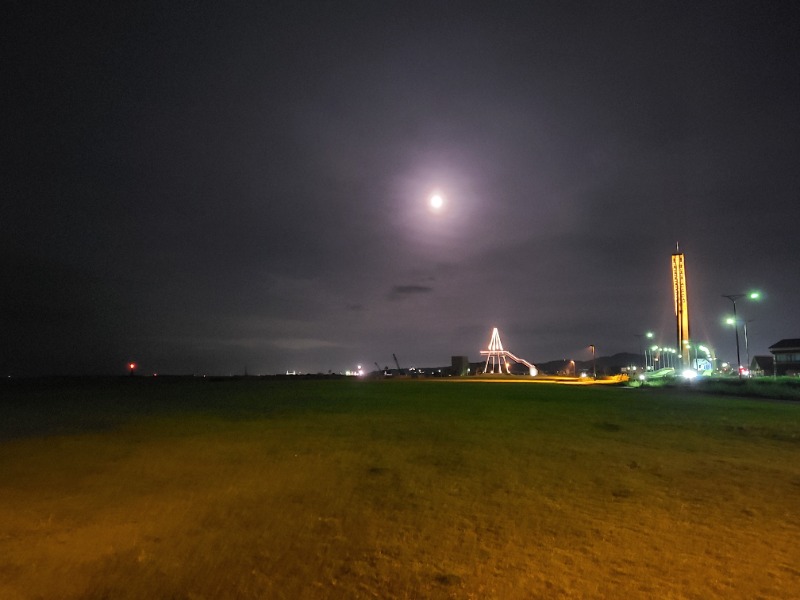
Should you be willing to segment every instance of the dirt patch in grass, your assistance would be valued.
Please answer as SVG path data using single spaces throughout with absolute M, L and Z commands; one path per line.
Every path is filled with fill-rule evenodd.
M 628 391 L 519 384 L 411 382 L 297 383 L 231 382 L 202 388 L 177 386 L 156 401 L 152 388 L 116 394 L 121 410 L 109 412 L 115 427 L 63 435 L 10 436 L 0 448 L 0 598 L 495 598 L 566 597 L 783 598 L 800 587 L 796 541 L 800 533 L 797 503 L 800 469 L 796 460 L 799 406 L 686 395 L 636 395 Z M 103 390 L 83 390 L 104 407 Z

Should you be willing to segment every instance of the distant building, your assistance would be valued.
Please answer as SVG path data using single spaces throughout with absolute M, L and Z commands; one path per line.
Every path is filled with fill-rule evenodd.
M 770 376 L 774 375 L 774 360 L 772 356 L 761 355 L 753 357 L 751 364 L 749 366 L 751 375 L 756 377 L 765 376 Z
M 451 364 L 452 374 L 458 376 L 465 376 L 470 374 L 470 365 L 469 360 L 467 356 L 451 356 Z
M 785 375 L 795 376 L 800 374 L 800 337 L 793 339 L 784 339 L 769 347 L 769 349 L 775 360 L 775 373 L 780 376 Z

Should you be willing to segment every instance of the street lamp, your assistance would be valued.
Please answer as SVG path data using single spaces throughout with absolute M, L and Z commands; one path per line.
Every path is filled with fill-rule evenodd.
M 746 350 L 746 355 L 747 359 L 746 368 L 748 372 L 748 376 L 750 376 L 749 372 L 751 363 L 750 359 L 748 337 L 747 324 L 753 322 L 755 319 L 747 320 L 737 320 L 733 318 L 726 319 L 726 323 L 730 325 L 734 325 L 738 330 L 738 325 L 741 324 L 743 328 L 745 346 Z
M 595 347 L 593 344 L 588 347 L 590 348 L 592 353 L 593 373 L 593 378 L 596 379 L 597 377 L 596 371 L 595 352 Z
M 666 353 L 665 357 L 666 361 L 666 366 L 670 368 L 674 368 L 674 362 L 675 364 L 674 356 L 675 352 L 673 348 L 667 347 L 669 348 L 664 348 L 665 353 Z
M 747 294 L 735 294 L 723 295 L 721 296 L 727 298 L 733 303 L 733 321 L 735 328 L 735 333 L 737 356 L 737 372 L 740 379 L 742 378 L 739 341 L 738 328 L 738 321 L 736 313 L 736 300 L 745 297 L 754 300 L 758 299 L 760 296 L 759 292 L 752 292 Z
M 687 355 L 689 359 L 690 364 L 689 365 L 690 368 L 697 369 L 698 363 L 698 346 L 695 342 L 694 345 L 689 339 L 682 341 L 687 350 Z M 692 349 L 694 349 L 694 361 L 691 360 L 692 354 Z
M 652 339 L 654 335 L 652 332 L 647 332 L 643 334 L 635 334 L 639 339 L 640 349 L 640 353 L 643 353 L 645 360 L 645 371 L 647 371 L 649 366 L 646 347 L 642 350 L 643 346 L 642 345 L 642 338 Z
M 751 364 L 749 350 L 747 328 L 747 323 L 754 321 L 753 319 L 749 320 L 743 320 L 743 327 L 745 343 L 746 350 L 747 362 L 748 376 L 750 376 L 750 372 Z

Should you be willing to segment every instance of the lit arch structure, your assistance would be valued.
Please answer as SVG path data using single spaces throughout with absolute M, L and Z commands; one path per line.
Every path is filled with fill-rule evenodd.
M 539 370 L 532 364 L 527 361 L 516 356 L 503 348 L 500 338 L 498 328 L 494 327 L 489 345 L 487 350 L 481 350 L 480 354 L 487 357 L 484 370 L 484 373 L 505 373 L 510 374 L 508 359 L 520 364 L 525 365 L 529 370 L 530 376 L 536 376 Z M 491 363 L 491 371 L 489 370 Z

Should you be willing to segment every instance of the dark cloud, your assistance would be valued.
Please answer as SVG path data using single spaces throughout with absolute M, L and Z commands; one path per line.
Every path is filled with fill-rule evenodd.
M 412 295 L 425 294 L 433 292 L 433 288 L 429 286 L 417 285 L 395 285 L 392 289 L 389 295 L 390 298 L 397 298 Z

